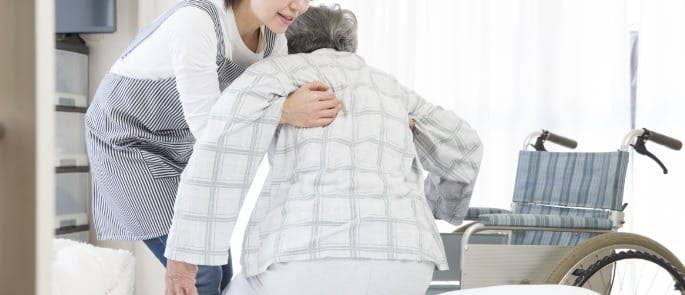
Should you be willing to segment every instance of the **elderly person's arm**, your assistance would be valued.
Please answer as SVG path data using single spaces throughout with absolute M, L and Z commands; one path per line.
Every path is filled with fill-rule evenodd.
M 227 88 L 213 107 L 207 125 L 198 138 L 190 159 L 182 174 L 176 197 L 172 224 L 168 237 L 165 255 L 168 259 L 166 277 L 167 291 L 173 294 L 193 294 L 196 265 L 223 265 L 227 263 L 230 238 L 242 204 L 262 159 L 265 154 L 278 126 L 286 96 L 297 88 L 271 63 L 264 62 L 250 68 Z M 306 87 L 326 88 L 322 82 L 306 83 Z M 313 100 L 321 99 L 313 96 Z
M 182 174 L 176 196 L 172 225 L 169 234 L 165 255 L 168 259 L 203 265 L 222 265 L 227 263 L 230 237 L 244 197 L 248 191 L 260 163 L 267 150 L 278 125 L 284 101 L 283 97 L 287 96 L 277 76 L 260 73 L 250 68 L 227 88 L 213 107 L 206 127 L 198 138 L 189 161 Z
M 413 129 L 415 146 L 421 163 L 429 173 L 425 181 L 425 189 L 426 197 L 436 219 L 440 219 L 455 225 L 459 225 L 465 217 L 478 173 L 483 150 L 481 142 L 474 129 L 469 126 L 465 121 L 452 112 L 435 105 L 430 104 L 410 89 L 402 88 L 406 99 L 410 117 L 414 119 L 415 125 Z

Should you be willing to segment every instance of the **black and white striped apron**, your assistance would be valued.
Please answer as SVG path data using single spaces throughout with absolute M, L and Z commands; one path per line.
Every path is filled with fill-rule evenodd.
M 181 173 L 189 158 L 195 140 L 184 118 L 176 84 L 175 77 L 155 80 L 139 79 L 108 73 L 101 82 L 85 118 L 86 140 L 93 178 L 93 217 L 98 239 L 127 240 L 143 240 L 161 236 L 168 233 L 172 218 L 175 196 Z M 165 13 L 148 26 L 142 29 L 121 57 L 125 57 L 156 30 L 169 16 L 182 7 L 191 6 L 199 8 L 211 15 L 217 37 L 217 59 L 219 84 L 222 91 L 246 69 L 225 57 L 225 45 L 217 6 L 206 0 L 186 0 Z M 266 43 L 264 57 L 271 55 L 277 35 L 266 28 Z

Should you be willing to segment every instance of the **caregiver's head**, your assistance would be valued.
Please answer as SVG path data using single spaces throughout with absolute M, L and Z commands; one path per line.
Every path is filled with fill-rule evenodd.
M 225 7 L 233 7 L 242 5 L 246 5 L 254 16 L 260 23 L 265 25 L 274 32 L 280 34 L 285 32 L 289 25 L 293 23 L 298 16 L 304 13 L 309 7 L 309 0 L 225 0 Z
M 321 48 L 329 48 L 341 51 L 355 52 L 357 48 L 357 20 L 355 16 L 351 11 L 342 9 L 337 5 L 330 7 L 322 6 L 316 7 L 311 7 L 307 12 L 303 14 L 290 26 L 286 32 L 286 36 L 288 41 L 289 54 L 302 53 L 309 53 Z

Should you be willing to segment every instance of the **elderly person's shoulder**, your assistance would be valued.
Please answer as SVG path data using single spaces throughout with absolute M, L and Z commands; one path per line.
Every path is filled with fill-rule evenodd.
M 286 72 L 286 73 L 306 68 L 331 66 L 354 67 L 362 66 L 366 64 L 363 58 L 352 52 L 339 51 L 327 48 L 323 48 L 310 53 L 301 53 L 272 57 L 267 58 L 252 65 L 246 70 L 249 72 L 263 74 Z

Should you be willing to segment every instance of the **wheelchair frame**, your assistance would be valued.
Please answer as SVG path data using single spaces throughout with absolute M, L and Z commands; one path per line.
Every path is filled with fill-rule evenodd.
M 646 251 L 671 263 L 681 274 L 681 290 L 685 295 L 685 287 L 683 287 L 685 268 L 669 250 L 648 238 L 632 234 L 617 233 L 618 229 L 625 223 L 623 211 L 609 210 L 612 229 L 591 229 L 556 227 L 510 226 L 487 225 L 479 221 L 464 224 L 448 235 L 461 235 L 458 286 L 450 285 L 431 284 L 428 294 L 433 294 L 437 291 L 463 289 L 508 284 L 574 284 L 576 271 L 573 267 L 583 268 L 583 261 L 594 262 L 599 256 L 611 253 L 620 247 Z M 512 231 L 572 232 L 577 233 L 597 233 L 601 235 L 587 239 L 575 246 L 533 245 L 511 245 Z M 636 139 L 641 140 L 644 149 L 644 140 L 654 135 L 654 142 L 679 150 L 682 145 L 679 141 L 645 129 L 636 129 L 625 135 L 620 151 L 628 151 Z M 608 232 L 625 241 L 648 240 L 647 246 L 654 242 L 654 247 L 644 246 L 645 242 L 610 245 L 592 252 L 596 257 L 584 257 L 572 264 L 571 269 L 561 269 L 562 267 L 569 268 L 569 259 L 577 259 L 574 249 L 595 245 Z M 576 148 L 575 141 L 544 131 L 531 133 L 524 142 L 523 151 L 532 145 L 539 151 L 544 151 L 544 141 L 548 140 L 570 148 Z M 507 237 L 507 244 L 469 244 L 470 240 L 480 232 L 496 233 Z M 591 289 L 603 294 L 611 291 L 613 266 L 606 269 L 601 269 L 600 272 L 607 272 L 605 276 L 588 279 L 601 287 Z M 666 169 L 657 158 L 651 155 L 662 167 L 666 174 Z M 536 138 L 536 145 L 530 144 Z M 446 248 L 456 246 L 445 244 Z M 565 273 L 560 278 L 560 273 Z

